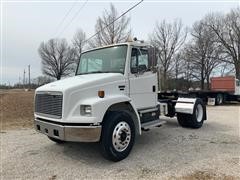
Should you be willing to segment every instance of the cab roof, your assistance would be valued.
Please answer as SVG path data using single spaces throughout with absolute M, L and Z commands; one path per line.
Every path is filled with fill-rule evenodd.
M 139 41 L 131 41 L 129 42 L 119 43 L 108 45 L 95 48 L 90 49 L 83 52 L 84 53 L 89 51 L 98 50 L 96 49 L 101 49 L 109 47 L 119 46 L 124 45 L 130 46 L 141 47 L 146 47 L 151 45 L 148 43 L 143 42 Z

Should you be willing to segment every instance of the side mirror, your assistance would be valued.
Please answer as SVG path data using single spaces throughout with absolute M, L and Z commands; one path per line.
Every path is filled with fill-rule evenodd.
M 151 71 L 154 73 L 158 72 L 159 66 L 158 68 L 158 64 L 157 66 L 153 66 L 151 67 Z
M 147 67 L 144 63 L 143 65 L 139 65 L 138 67 L 138 71 L 139 73 L 143 73 L 147 71 Z
M 131 69 L 131 73 L 134 74 L 140 73 L 141 74 L 147 71 L 147 67 L 144 63 L 144 65 L 140 65 L 137 67 L 132 67 Z
M 138 68 L 136 67 L 131 67 L 131 73 L 134 74 L 138 73 Z

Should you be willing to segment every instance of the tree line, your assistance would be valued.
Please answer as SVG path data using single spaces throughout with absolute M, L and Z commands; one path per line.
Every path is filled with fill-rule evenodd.
M 149 35 L 148 41 L 156 48 L 157 57 L 159 66 L 160 80 L 160 85 L 162 90 L 175 89 L 188 89 L 198 82 L 197 85 L 202 89 L 208 89 L 210 85 L 210 77 L 216 75 L 225 75 L 231 73 L 235 73 L 236 78 L 240 79 L 240 8 L 235 8 L 230 10 L 227 14 L 221 13 L 210 13 L 204 16 L 201 20 L 197 21 L 190 27 L 183 26 L 181 19 L 177 19 L 172 22 L 168 22 L 165 20 L 157 21 L 153 30 Z M 46 42 L 42 42 L 38 50 L 40 56 L 42 60 L 42 70 L 44 74 L 58 80 L 65 76 L 68 76 L 74 73 L 78 61 L 83 50 L 122 42 L 126 42 L 129 38 L 133 37 L 130 26 L 130 17 L 124 16 L 118 21 L 112 23 L 119 15 L 113 4 L 110 4 L 110 10 L 104 10 L 102 15 L 98 17 L 95 26 L 96 35 L 92 39 L 88 40 L 85 32 L 81 29 L 77 30 L 70 44 L 64 39 L 51 39 Z

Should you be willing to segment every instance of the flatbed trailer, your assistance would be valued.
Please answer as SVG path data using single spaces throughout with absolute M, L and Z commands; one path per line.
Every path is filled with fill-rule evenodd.
M 177 91 L 159 92 L 158 95 L 158 99 L 170 99 L 175 100 L 180 97 L 184 97 L 199 98 L 206 104 L 208 103 L 216 105 L 224 104 L 224 103 L 232 101 L 236 101 L 240 102 L 240 95 L 231 94 L 231 93 L 224 91 L 210 91 L 212 90 L 206 91 L 208 90 L 204 91 L 199 90 L 197 91 L 185 91 L 187 92 Z
M 176 99 L 179 97 L 183 97 L 200 98 L 206 104 L 208 103 L 214 105 L 218 105 L 223 104 L 228 101 L 239 101 L 240 103 L 240 81 L 233 76 L 227 76 L 223 77 L 212 77 L 211 79 L 211 83 L 210 90 L 199 90 L 179 91 L 173 91 L 159 92 L 158 95 L 158 99 L 163 99 L 161 98 L 168 99 Z

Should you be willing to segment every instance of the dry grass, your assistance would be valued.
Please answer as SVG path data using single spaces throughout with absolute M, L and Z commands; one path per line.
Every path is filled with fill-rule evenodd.
M 28 128 L 33 126 L 33 119 L 34 95 L 34 91 L 29 91 L 25 92 L 24 90 L 10 90 L 6 91 L 1 91 L 0 94 L 0 101 L 1 119 L 0 117 L 1 123 L 1 130 L 16 129 L 24 128 Z

